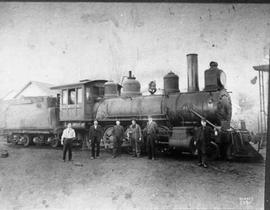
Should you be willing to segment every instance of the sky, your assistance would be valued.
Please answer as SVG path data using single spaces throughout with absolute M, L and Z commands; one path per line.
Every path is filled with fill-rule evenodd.
M 50 83 L 56 85 L 76 82 L 82 79 L 111 79 L 120 82 L 130 69 L 141 83 L 142 89 L 146 89 L 149 81 L 156 80 L 158 88 L 163 88 L 163 76 L 172 71 L 178 75 L 180 91 L 185 92 L 187 87 L 187 53 L 198 53 L 199 77 L 199 87 L 203 90 L 204 82 L 204 70 L 209 68 L 209 61 L 217 61 L 220 69 L 224 70 L 227 75 L 227 89 L 232 92 L 232 97 L 236 98 L 241 94 L 247 95 L 249 100 L 254 101 L 256 107 L 258 103 L 258 84 L 252 85 L 249 81 L 257 75 L 252 66 L 268 63 L 268 56 L 270 45 L 270 4 L 203 4 L 173 3 L 94 3 L 56 2 L 52 3 L 40 2 L 0 2 L 0 99 L 9 92 L 20 88 L 31 80 Z

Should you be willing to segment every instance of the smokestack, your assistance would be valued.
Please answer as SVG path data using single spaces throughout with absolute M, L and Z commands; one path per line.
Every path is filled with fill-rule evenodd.
M 129 77 L 127 78 L 132 78 L 132 71 L 129 71 Z
M 199 91 L 198 80 L 198 61 L 197 54 L 188 54 L 187 57 L 187 72 L 188 88 L 188 92 L 192 92 Z

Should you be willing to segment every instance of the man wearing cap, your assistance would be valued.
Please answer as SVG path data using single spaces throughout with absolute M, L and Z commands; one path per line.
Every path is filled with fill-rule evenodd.
M 120 121 L 118 120 L 117 119 L 116 124 L 113 128 L 112 132 L 113 138 L 113 158 L 114 158 L 119 155 L 121 154 L 121 146 L 124 135 L 124 130 L 123 126 L 120 125 Z
M 155 160 L 156 156 L 156 149 L 155 147 L 158 135 L 158 126 L 156 122 L 154 122 L 151 116 L 149 116 L 147 125 L 145 129 L 147 135 L 146 150 L 147 148 L 148 158 L 154 160 Z
M 102 139 L 103 135 L 103 130 L 101 126 L 99 125 L 97 120 L 95 120 L 94 123 L 95 124 L 91 126 L 89 132 L 89 142 L 91 145 L 91 159 L 99 158 L 100 148 L 100 143 Z
M 207 160 L 206 151 L 208 144 L 209 146 L 211 135 L 211 128 L 207 126 L 206 125 L 206 120 L 207 119 L 203 118 L 201 120 L 201 126 L 198 130 L 198 135 L 196 145 L 198 152 L 198 166 L 202 166 L 205 168 L 207 168 Z
M 73 160 L 72 159 L 72 142 L 76 135 L 74 130 L 71 126 L 71 123 L 68 123 L 67 126 L 66 130 L 65 128 L 64 130 L 61 137 L 61 143 L 63 146 L 63 161 L 65 162 L 66 158 L 66 154 L 68 150 L 68 152 L 69 161 Z
M 130 137 L 132 149 L 132 153 L 134 157 L 140 157 L 141 153 L 141 148 L 142 136 L 141 127 L 137 124 L 135 118 L 134 120 L 133 118 L 132 123 L 129 128 L 128 135 L 129 139 Z

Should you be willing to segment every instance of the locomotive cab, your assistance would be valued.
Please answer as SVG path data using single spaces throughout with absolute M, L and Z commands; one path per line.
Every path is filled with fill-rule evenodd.
M 93 109 L 95 102 L 96 102 L 104 97 L 104 85 L 107 80 L 92 80 L 94 81 L 87 80 L 83 80 L 78 83 L 69 84 L 65 85 L 52 87 L 51 89 L 59 89 L 61 93 L 60 96 L 60 121 L 69 122 L 79 122 L 90 121 L 94 119 Z

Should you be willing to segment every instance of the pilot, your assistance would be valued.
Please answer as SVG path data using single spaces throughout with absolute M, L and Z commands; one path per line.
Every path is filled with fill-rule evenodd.
M 103 135 L 103 130 L 101 126 L 99 125 L 97 120 L 95 120 L 94 123 L 95 124 L 91 126 L 89 132 L 89 142 L 91 145 L 91 159 L 99 158 L 100 148 L 100 143 L 102 139 Z

